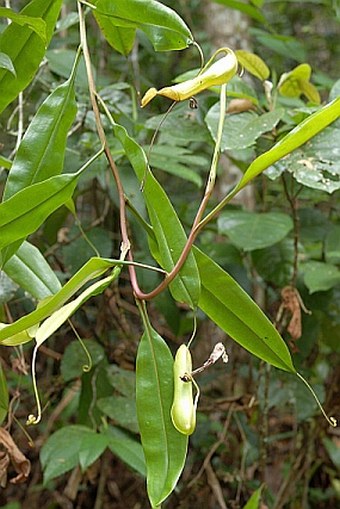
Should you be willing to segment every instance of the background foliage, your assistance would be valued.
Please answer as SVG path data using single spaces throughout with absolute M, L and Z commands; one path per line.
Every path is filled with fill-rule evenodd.
M 18 192 L 16 210 L 34 209 L 41 211 L 39 225 L 28 225 L 29 244 L 12 228 L 0 227 L 3 269 L 0 275 L 1 322 L 10 322 L 34 311 L 36 302 L 56 293 L 81 268 L 88 295 L 73 303 L 73 323 L 89 351 L 92 365 L 67 322 L 48 339 L 42 332 L 36 370 L 43 411 L 43 420 L 26 435 L 23 428 L 27 415 L 35 412 L 30 369 L 32 346 L 31 337 L 13 336 L 12 347 L 1 346 L 0 418 L 33 466 L 26 484 L 8 485 L 3 474 L 0 506 L 12 509 L 34 507 L 147 507 L 145 460 L 140 442 L 135 397 L 135 363 L 142 326 L 125 268 L 120 267 L 99 287 L 92 281 L 114 264 L 96 259 L 88 266 L 89 257 L 120 258 L 119 197 L 103 156 L 77 174 L 101 147 L 89 97 L 84 60 L 72 71 L 79 40 L 78 16 L 75 1 L 36 2 L 22 37 L 22 76 L 11 65 L 11 47 L 0 40 L 0 84 L 12 79 L 11 95 L 1 94 L 1 182 L 4 203 Z M 202 365 L 219 339 L 225 343 L 230 359 L 229 365 L 218 364 L 198 377 L 201 391 L 196 432 L 191 438 L 185 471 L 165 507 L 189 507 L 198 502 L 208 507 L 258 507 L 262 485 L 262 508 L 336 508 L 339 497 L 338 431 L 329 428 L 306 388 L 291 374 L 270 367 L 232 341 L 208 317 L 212 312 L 218 325 L 231 321 L 217 302 L 227 302 L 224 273 L 204 271 L 205 257 L 195 251 L 204 285 L 198 316 L 198 333 L 192 347 L 194 366 Z M 312 384 L 328 413 L 337 414 L 339 380 L 336 365 L 339 351 L 340 323 L 339 119 L 307 143 L 271 167 L 251 184 L 251 191 L 226 206 L 220 215 L 203 230 L 195 245 L 236 279 L 276 324 L 290 348 L 294 365 Z M 145 162 L 133 139 L 143 146 L 158 181 L 165 190 L 186 230 L 190 227 L 202 193 L 214 145 L 218 115 L 218 91 L 210 90 L 197 97 L 199 109 L 193 110 L 186 103 L 178 104 L 163 122 L 168 102 L 158 98 L 143 111 L 139 106 L 140 97 L 149 86 L 161 88 L 200 63 L 195 50 L 155 52 L 146 31 L 130 29 L 113 31 L 100 16 L 87 13 L 88 40 L 98 91 L 120 128 L 102 116 L 110 148 L 119 169 L 125 193 L 141 217 L 148 218 L 140 187 Z M 232 99 L 246 100 L 246 111 L 228 110 L 222 140 L 223 153 L 211 209 L 225 196 L 253 160 L 320 107 L 317 102 L 326 103 L 339 96 L 339 13 L 336 1 L 290 2 L 271 1 L 235 2 L 218 0 L 226 8 L 242 11 L 249 22 L 250 44 L 266 64 L 257 77 L 235 77 L 228 87 L 228 109 Z M 167 289 L 148 305 L 150 324 L 145 316 L 139 363 L 150 357 L 150 343 L 163 351 L 157 335 L 166 339 L 171 355 L 192 335 L 193 313 L 188 305 L 176 303 Z M 206 2 L 162 2 L 180 13 L 208 57 L 214 52 L 206 27 L 219 21 L 207 18 Z M 127 216 L 136 260 L 151 264 L 161 258 L 154 240 L 150 240 L 133 210 Z M 149 215 L 167 216 L 169 204 L 153 181 L 147 202 Z M 59 301 L 47 300 L 40 305 L 40 319 L 48 316 L 81 289 L 75 284 Z M 306 309 L 284 307 L 282 288 L 296 286 Z M 148 292 L 162 280 L 158 273 L 137 269 L 140 286 Z M 46 196 L 39 190 L 39 181 L 54 178 Z M 302 317 L 301 334 L 290 328 L 292 315 L 300 325 L 299 311 Z M 17 28 L 1 18 L 1 32 Z M 13 1 L 10 5 L 17 13 L 27 2 Z M 263 78 L 273 82 L 273 93 L 262 85 Z M 182 277 L 194 301 L 196 289 Z M 182 295 L 183 286 L 172 287 L 173 295 Z M 168 231 L 169 240 L 178 227 L 175 222 Z M 54 315 L 47 333 L 54 329 L 58 315 Z M 161 432 L 155 423 L 155 447 Z M 36 17 L 45 16 L 44 32 Z M 17 100 L 16 84 L 25 90 Z M 150 150 L 152 136 L 158 127 L 159 133 Z M 177 445 L 185 453 L 186 441 Z M 189 277 L 196 268 L 191 260 Z M 220 300 L 212 301 L 212 291 Z

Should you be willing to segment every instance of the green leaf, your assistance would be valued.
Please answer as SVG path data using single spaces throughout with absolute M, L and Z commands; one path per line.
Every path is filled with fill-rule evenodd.
M 209 143 L 210 139 L 209 132 L 204 127 L 192 113 L 189 114 L 188 105 L 183 102 L 176 105 L 176 107 L 167 118 L 166 122 L 164 122 L 164 114 L 153 116 L 146 121 L 145 126 L 148 129 L 157 130 L 161 133 L 159 142 L 166 144 L 175 144 L 179 146 L 184 144 L 188 145 L 193 142 Z
M 106 372 L 107 378 L 111 386 L 117 391 L 121 394 L 127 397 L 134 397 L 135 393 L 135 372 L 123 369 L 114 364 L 107 367 Z
M 106 438 L 87 427 L 78 425 L 72 425 L 63 427 L 51 435 L 43 446 L 40 452 L 40 458 L 44 474 L 44 483 L 45 485 L 51 480 L 57 477 L 79 465 L 84 469 L 94 462 L 106 448 L 107 442 Z
M 303 63 L 294 68 L 291 72 L 285 73 L 281 76 L 279 84 L 279 88 L 287 85 L 287 94 L 282 94 L 291 97 L 295 97 L 295 93 L 294 89 L 296 88 L 296 82 L 301 79 L 309 81 L 311 74 L 311 67 L 308 63 Z M 291 91 L 289 90 L 290 86 L 293 87 Z M 290 95 L 290 91 L 291 93 L 293 95 Z
M 229 195 L 229 199 L 246 186 L 248 182 L 254 178 L 270 166 L 294 150 L 298 148 L 317 134 L 334 121 L 340 116 L 340 97 L 339 97 L 309 116 L 289 133 L 279 141 L 268 151 L 262 154 L 253 161 L 234 190 Z
M 9 159 L 1 155 L 0 156 L 0 166 L 1 166 L 6 169 L 10 169 L 12 165 L 12 161 Z
M 270 49 L 271 53 L 275 52 L 285 57 L 286 58 L 288 54 L 290 58 L 296 61 L 300 62 L 306 59 L 306 46 L 303 41 L 299 41 L 296 37 L 283 35 L 278 35 L 270 33 L 258 28 L 251 27 L 249 30 L 250 34 L 256 39 L 255 45 L 259 43 Z
M 235 53 L 239 62 L 243 68 L 253 75 L 262 81 L 267 80 L 270 74 L 270 70 L 262 59 L 258 55 L 249 52 L 245 50 L 236 50 Z
M 81 172 L 71 174 L 57 175 L 46 180 L 29 186 L 21 190 L 5 201 L 0 204 L 0 227 L 1 229 L 0 250 L 16 241 L 23 239 L 38 229 L 48 216 L 71 199 Z
M 154 168 L 160 169 L 168 173 L 179 177 L 195 184 L 196 186 L 201 187 L 202 183 L 202 179 L 198 172 L 191 169 L 192 168 L 203 167 L 207 167 L 208 164 L 206 158 L 194 154 L 189 150 L 185 148 L 171 145 L 164 145 L 158 144 L 151 149 L 150 156 L 150 165 Z
M 5 273 L 23 289 L 31 294 L 36 300 L 41 300 L 50 295 L 52 295 L 59 291 L 61 287 L 60 283 L 54 272 L 48 264 L 45 258 L 37 248 L 28 242 L 24 242 L 16 252 L 5 265 L 3 269 Z
M 174 427 L 171 421 L 170 413 L 173 397 L 173 357 L 168 347 L 164 341 L 151 326 L 146 316 L 143 316 L 144 327 L 145 331 L 138 346 L 136 370 L 136 390 L 137 412 L 141 437 L 147 468 L 147 488 L 150 501 L 153 508 L 159 506 L 173 490 L 183 469 L 185 461 L 188 441 L 188 437 L 178 432 Z
M 11 345 L 11 337 L 17 334 L 27 330 L 34 326 L 57 310 L 79 290 L 83 286 L 91 280 L 100 276 L 110 268 L 117 264 L 117 260 L 110 260 L 93 257 L 56 293 L 56 294 L 42 302 L 37 309 L 14 322 L 5 326 L 0 332 L 0 342 L 6 345 Z
M 102 434 L 95 433 L 93 434 L 84 434 L 81 440 L 81 446 L 78 454 L 79 456 L 79 464 L 83 472 L 98 459 L 108 446 L 108 441 L 106 436 Z
M 48 338 L 73 314 L 90 298 L 103 292 L 109 285 L 114 280 L 119 276 L 122 267 L 115 267 L 109 276 L 94 283 L 85 289 L 77 298 L 61 307 L 61 308 L 57 310 L 42 323 L 37 330 L 35 336 L 36 344 L 39 346 Z
M 267 24 L 267 20 L 260 10 L 254 6 L 248 4 L 237 0 L 212 0 L 216 3 L 222 4 L 229 8 L 237 10 L 244 13 L 253 19 L 263 24 Z
M 94 10 L 93 13 L 96 20 L 105 38 L 110 45 L 112 47 L 117 51 L 126 57 L 131 51 L 135 40 L 136 32 L 136 28 L 129 28 L 116 26 L 114 20 L 110 17 L 101 14 Z M 98 5 L 98 0 L 92 1 L 93 5 Z
M 242 78 L 236 75 L 230 82 L 228 85 L 228 89 L 227 91 L 228 97 L 233 98 L 233 97 L 238 98 L 247 99 L 251 101 L 255 106 L 259 105 L 259 100 L 258 100 L 256 92 L 252 86 L 244 81 Z
M 110 426 L 102 432 L 105 433 L 107 437 L 109 449 L 124 462 L 143 476 L 146 477 L 146 468 L 143 450 L 141 444 L 131 437 L 132 436 L 115 427 Z
M 303 265 L 302 269 L 303 273 L 304 281 L 311 294 L 318 291 L 324 291 L 328 290 L 333 287 L 340 284 L 340 270 L 334 265 L 327 263 L 319 262 L 315 261 L 311 261 Z
M 18 285 L 13 282 L 5 273 L 4 271 L 0 271 L 0 306 L 10 301 L 14 296 L 18 288 Z
M 340 188 L 340 167 L 339 150 L 340 126 L 337 121 L 334 125 L 330 126 L 318 134 L 301 148 L 290 154 L 281 161 L 275 164 L 274 169 L 280 172 L 289 171 L 299 183 L 310 188 L 332 193 Z
M 10 8 L 0 7 L 0 17 L 5 17 L 12 20 L 12 21 L 21 26 L 25 26 L 26 25 L 40 37 L 45 44 L 46 42 L 46 24 L 44 20 L 40 18 L 17 13 Z
M 31 334 L 29 329 L 28 331 L 25 330 L 18 333 L 11 335 L 10 334 L 10 339 L 4 340 L 2 344 L 6 346 L 15 346 L 22 345 L 28 342 L 32 341 L 33 337 L 34 337 L 34 333 Z M 0 324 L 0 333 L 9 326 L 9 324 L 1 323 Z M 34 329 L 33 333 L 34 331 L 35 333 L 35 327 Z
M 138 145 L 136 141 L 130 137 L 124 127 L 120 126 L 111 119 L 112 124 L 115 135 L 122 145 L 139 181 L 144 181 L 143 195 L 146 201 L 150 219 L 158 245 L 160 259 L 156 259 L 166 271 L 170 272 L 177 261 L 181 253 L 186 242 L 186 235 L 177 215 L 168 197 L 149 169 L 146 156 L 142 148 Z M 198 270 L 194 256 L 190 253 L 179 274 L 170 285 L 170 289 L 175 299 L 179 301 L 188 303 L 193 309 L 196 305 L 199 297 L 200 286 Z
M 55 48 L 47 51 L 45 56 L 48 63 L 48 67 L 51 72 L 62 78 L 68 79 L 72 70 L 77 52 L 66 48 Z M 75 82 L 75 86 L 83 92 L 84 91 L 88 92 L 88 87 L 86 69 L 84 59 L 81 55 L 76 71 Z M 96 70 L 94 66 L 91 67 L 95 78 L 96 75 Z
M 60 17 L 56 25 L 55 32 L 53 33 L 58 34 L 66 30 L 73 26 L 78 24 L 79 22 L 79 17 L 78 12 L 72 11 L 69 12 L 65 13 L 64 12 L 62 17 Z
M 72 124 L 77 111 L 74 93 L 74 83 L 76 68 L 75 63 L 71 76 L 67 82 L 56 88 L 40 107 L 30 124 L 20 145 L 7 180 L 4 192 L 3 199 L 6 200 L 16 193 L 32 184 L 39 182 L 61 173 L 63 166 L 68 131 Z M 3 263 L 7 261 L 19 247 L 21 241 L 9 247 L 2 253 Z
M 259 507 L 260 502 L 261 498 L 262 487 L 260 487 L 254 492 L 246 504 L 243 508 L 244 509 L 258 509 Z
M 80 342 L 75 340 L 70 343 L 66 348 L 61 361 L 60 371 L 64 381 L 67 382 L 76 378 L 80 378 L 84 374 L 83 366 L 88 363 L 88 358 Z M 97 366 L 105 357 L 105 353 L 103 347 L 95 341 L 90 339 L 84 339 L 83 342 L 90 355 L 92 362 L 92 366 Z
M 152 43 L 156 51 L 165 51 L 183 49 L 193 42 L 193 37 L 188 27 L 176 12 L 161 3 L 154 0 L 116 0 L 113 2 L 110 0 L 98 0 L 96 3 L 96 11 L 100 16 L 107 15 L 115 26 L 129 29 L 131 34 L 131 29 L 139 28 L 145 33 Z
M 251 353 L 280 369 L 296 374 L 288 348 L 276 329 L 253 300 L 249 296 L 236 282 L 233 278 L 207 256 L 194 247 L 194 251 L 201 275 L 202 288 L 199 302 L 199 306 L 220 328 Z
M 37 19 L 41 18 L 46 25 L 46 39 L 45 41 L 27 25 L 21 26 L 16 23 L 11 23 L 2 33 L 0 39 L 0 51 L 8 55 L 12 62 L 17 74 L 16 78 L 9 70 L 0 69 L 0 87 L 1 91 L 0 100 L 0 113 L 4 110 L 32 80 L 35 75 L 44 56 L 46 48 L 51 39 L 53 32 L 60 10 L 62 4 L 62 0 L 33 0 L 20 11 L 20 15 L 32 17 Z
M 8 55 L 2 52 L 0 54 L 0 67 L 1 69 L 5 69 L 12 73 L 15 78 L 16 76 L 16 72 L 14 67 L 12 61 Z
M 78 180 L 81 175 L 104 150 L 101 149 L 75 173 L 55 176 L 27 187 L 18 192 L 7 200 L 0 204 L 0 225 L 2 236 L 0 240 L 0 249 L 9 245 L 17 241 L 21 244 L 25 237 L 34 232 L 45 220 L 52 212 L 64 204 L 70 201 Z M 14 253 L 7 251 L 2 253 L 3 263 Z M 18 248 L 16 244 L 14 252 Z
M 320 104 L 321 100 L 320 95 L 317 89 L 311 82 L 303 80 L 300 80 L 300 86 L 302 94 L 310 101 L 317 104 Z
M 284 112 L 281 108 L 264 114 L 260 116 L 253 112 L 245 112 L 238 114 L 232 114 L 226 115 L 223 131 L 221 147 L 221 150 L 228 150 L 243 149 L 252 146 L 261 135 L 272 130 L 282 118 Z M 205 121 L 214 140 L 216 140 L 220 103 L 216 103 L 208 112 L 205 118 Z
M 0 424 L 2 424 L 6 417 L 8 411 L 9 397 L 8 389 L 6 380 L 1 361 L 0 363 Z
M 32 184 L 45 180 L 62 172 L 66 145 L 67 135 L 75 117 L 77 110 L 74 92 L 74 85 L 75 69 L 69 80 L 55 89 L 42 104 L 33 118 L 20 145 L 7 180 L 2 200 L 6 200 L 16 193 Z
M 218 225 L 219 233 L 228 236 L 233 244 L 246 251 L 251 251 L 271 246 L 279 242 L 286 237 L 293 227 L 292 219 L 286 214 L 273 212 L 267 213 L 259 213 L 233 210 L 228 211 L 224 211 L 218 219 Z
M 136 31 L 133 27 L 132 29 L 119 27 L 114 26 L 111 20 L 106 16 L 101 15 L 98 13 L 94 12 L 95 17 L 98 24 L 105 38 L 110 45 L 112 47 L 117 51 L 123 55 L 128 56 L 132 49 L 134 44 L 136 33 Z
M 320 96 L 317 90 L 314 85 L 310 83 L 311 69 L 310 64 L 304 63 L 296 67 L 291 72 L 285 73 L 281 76 L 278 86 L 279 91 L 283 96 L 290 97 L 299 97 L 303 94 L 311 101 L 320 104 Z
M 139 429 L 137 421 L 137 417 L 135 400 L 129 397 L 121 396 L 116 395 L 98 399 L 97 404 L 98 409 L 109 417 L 114 420 L 116 424 L 122 427 L 135 433 L 138 433 Z

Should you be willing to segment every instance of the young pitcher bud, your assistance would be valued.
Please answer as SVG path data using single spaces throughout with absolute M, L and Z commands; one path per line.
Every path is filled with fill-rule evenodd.
M 238 63 L 236 56 L 233 51 L 225 47 L 226 55 L 212 64 L 200 74 L 194 78 L 175 85 L 157 90 L 155 88 L 151 88 L 147 91 L 142 99 L 141 104 L 142 107 L 146 106 L 156 95 L 164 96 L 175 101 L 183 101 L 213 86 L 216 86 L 224 84 L 230 81 L 233 76 L 237 73 Z
M 193 384 L 190 378 L 190 374 L 192 370 L 192 362 L 190 352 L 186 345 L 182 344 L 178 349 L 175 357 L 174 366 L 174 395 L 173 404 L 171 410 L 171 416 L 174 427 L 181 433 L 187 435 L 191 435 L 195 429 L 196 423 L 196 405 L 193 400 Z

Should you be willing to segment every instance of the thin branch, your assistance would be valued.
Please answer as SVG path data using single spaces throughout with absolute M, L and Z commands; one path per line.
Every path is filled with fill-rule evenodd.
M 293 272 L 290 283 L 295 288 L 298 272 L 298 266 L 299 244 L 299 219 L 297 209 L 298 211 L 296 200 L 296 198 L 289 192 L 287 183 L 284 173 L 281 178 L 282 178 L 283 187 L 285 195 L 290 206 L 292 215 L 293 223 L 293 233 L 294 249 Z
M 114 161 L 108 145 L 101 119 L 99 109 L 96 98 L 96 89 L 92 70 L 90 53 L 87 42 L 85 17 L 81 3 L 78 2 L 79 23 L 80 29 L 80 37 L 86 68 L 89 88 L 90 98 L 95 119 L 96 126 L 99 138 L 104 147 L 104 151 L 109 165 L 116 183 L 119 200 L 120 216 L 120 226 L 122 238 L 122 252 L 128 252 L 130 248 L 130 243 L 128 233 L 126 216 L 124 190 L 120 179 L 117 167 Z M 129 270 L 134 271 L 131 267 Z
M 131 279 L 135 295 L 138 299 L 145 300 L 151 300 L 163 291 L 174 279 L 176 277 L 183 266 L 191 250 L 197 236 L 203 225 L 201 226 L 201 220 L 205 211 L 213 190 L 216 178 L 217 166 L 219 158 L 225 114 L 226 106 L 226 85 L 222 85 L 220 93 L 220 114 L 217 135 L 213 157 L 204 195 L 198 210 L 186 243 L 180 256 L 173 268 L 166 277 L 155 289 L 148 293 L 145 293 L 140 290 L 136 279 Z
M 195 240 L 201 228 L 200 223 L 212 192 L 216 178 L 217 165 L 219 157 L 225 113 L 226 105 L 226 85 L 222 85 L 220 96 L 220 115 L 216 143 L 204 196 L 200 205 L 187 241 L 179 258 L 171 271 L 155 289 L 148 293 L 144 293 L 139 287 L 135 270 L 132 264 L 129 267 L 129 272 L 131 284 L 136 298 L 140 300 L 150 300 L 162 292 L 176 277 L 183 266 L 189 254 Z M 92 70 L 90 54 L 87 43 L 85 18 L 81 4 L 78 0 L 78 8 L 80 23 L 80 35 L 81 41 L 87 73 L 91 101 L 98 133 L 101 143 L 103 144 L 105 153 L 116 183 L 119 198 L 120 220 L 120 227 L 122 238 L 122 251 L 126 253 L 130 261 L 133 261 L 127 227 L 126 210 L 126 202 L 123 188 L 118 171 L 108 146 L 103 126 L 101 120 L 97 99 L 98 95 L 96 91 Z
M 139 287 L 135 271 L 130 271 L 130 278 L 132 287 L 136 298 L 140 300 L 151 300 L 164 290 L 178 274 L 185 262 L 189 254 L 195 240 L 201 228 L 200 223 L 212 193 L 216 179 L 217 167 L 220 153 L 220 149 L 222 137 L 226 106 L 226 85 L 222 85 L 220 93 L 220 115 L 214 152 L 207 181 L 205 192 L 194 221 L 189 235 L 187 241 L 179 258 L 171 271 L 167 274 L 165 278 L 155 289 L 148 293 L 144 293 Z M 97 93 L 96 97 L 100 103 L 112 124 L 114 124 L 114 120 L 110 112 L 101 98 Z M 125 197 L 125 206 L 128 200 Z M 141 183 L 143 187 L 144 176 Z

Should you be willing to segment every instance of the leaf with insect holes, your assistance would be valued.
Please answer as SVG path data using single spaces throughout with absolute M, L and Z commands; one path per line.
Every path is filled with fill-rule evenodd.
M 263 134 L 271 131 L 278 123 L 281 119 L 284 113 L 283 108 L 281 108 L 259 115 L 254 112 L 250 111 L 243 112 L 236 115 L 232 114 L 227 115 L 224 124 L 221 146 L 221 150 L 234 150 L 247 148 L 253 146 L 258 138 Z M 208 112 L 205 118 L 205 121 L 214 140 L 216 142 L 220 106 L 217 102 Z

